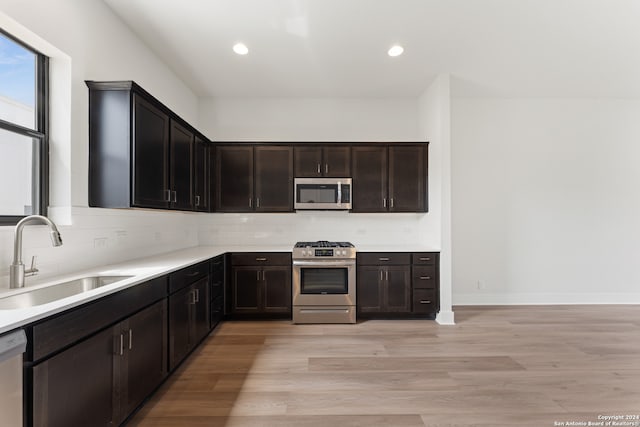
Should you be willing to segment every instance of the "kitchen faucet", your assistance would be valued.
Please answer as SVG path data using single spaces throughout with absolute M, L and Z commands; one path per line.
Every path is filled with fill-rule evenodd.
M 51 220 L 44 216 L 36 215 L 32 215 L 24 218 L 17 223 L 15 232 L 14 243 L 14 258 L 10 268 L 10 288 L 22 288 L 25 284 L 25 276 L 30 275 L 34 275 L 38 272 L 33 262 L 30 269 L 25 270 L 25 266 L 22 262 L 22 234 L 24 226 L 28 223 L 33 222 L 41 222 L 50 227 L 50 236 L 54 247 L 62 246 L 62 238 L 56 226 Z

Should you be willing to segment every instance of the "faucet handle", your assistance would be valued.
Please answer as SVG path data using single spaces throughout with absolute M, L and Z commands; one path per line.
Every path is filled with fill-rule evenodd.
M 35 256 L 32 256 L 31 267 L 27 270 L 25 270 L 25 276 L 32 276 L 37 275 L 37 274 L 39 271 L 36 267 L 37 256 L 33 255 Z

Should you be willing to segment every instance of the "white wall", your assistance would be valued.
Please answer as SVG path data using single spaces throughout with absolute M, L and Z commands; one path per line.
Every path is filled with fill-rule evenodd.
M 51 217 L 66 226 L 60 227 L 66 245 L 60 248 L 51 248 L 49 243 L 40 241 L 44 231 L 27 231 L 25 238 L 25 256 L 38 255 L 42 277 L 110 261 L 116 261 L 190 246 L 197 245 L 196 214 L 182 214 L 165 212 L 117 211 L 87 208 L 88 194 L 88 91 L 84 80 L 134 80 L 192 124 L 197 126 L 198 101 L 192 91 L 137 38 L 111 11 L 101 0 L 62 0 L 50 1 L 28 0 L 0 0 L 0 27 L 51 57 L 51 152 L 50 157 L 51 179 Z M 0 227 L 0 278 L 6 275 L 12 258 L 12 227 Z
M 451 220 L 450 171 L 451 167 L 450 112 L 450 76 L 446 74 L 440 74 L 432 83 L 420 98 L 418 106 L 420 131 L 422 138 L 430 141 L 429 176 L 430 229 L 429 233 L 439 242 L 440 254 L 440 311 L 436 319 L 440 324 L 454 324 L 454 314 L 452 310 L 452 277 Z
M 407 98 L 203 98 L 200 103 L 200 117 L 201 129 L 209 138 L 219 141 L 247 140 L 269 141 L 414 141 L 418 137 L 417 106 L 415 99 Z
M 208 137 L 220 141 L 258 140 L 266 141 L 425 141 L 419 133 L 417 103 L 416 99 L 360 99 L 344 98 L 320 99 L 298 98 L 220 98 L 201 100 L 200 117 L 201 129 Z M 387 243 L 394 245 L 424 245 L 438 249 L 440 245 L 438 224 L 431 214 L 358 214 L 339 212 L 309 212 L 293 214 L 223 214 L 201 217 L 201 228 L 200 241 L 205 244 L 224 243 L 259 244 L 270 243 L 290 245 L 300 240 L 347 240 L 359 245 Z
M 640 256 L 640 168 L 637 163 L 640 156 L 640 101 L 615 99 L 456 99 L 452 107 L 453 289 L 454 304 L 551 303 L 640 303 L 640 271 L 637 267 Z

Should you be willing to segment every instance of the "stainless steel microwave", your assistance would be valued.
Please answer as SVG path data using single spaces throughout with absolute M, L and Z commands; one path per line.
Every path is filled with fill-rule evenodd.
M 299 210 L 351 210 L 352 178 L 294 178 L 294 209 Z

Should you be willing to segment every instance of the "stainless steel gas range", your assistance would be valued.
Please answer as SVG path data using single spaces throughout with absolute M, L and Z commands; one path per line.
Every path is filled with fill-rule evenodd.
M 338 242 L 318 241 L 316 242 L 299 242 L 295 244 L 292 254 L 293 274 L 293 280 L 292 287 L 293 323 L 356 323 L 356 250 L 353 244 L 346 242 Z

